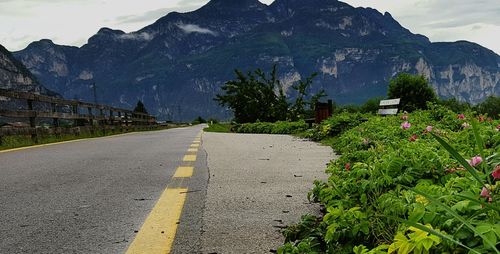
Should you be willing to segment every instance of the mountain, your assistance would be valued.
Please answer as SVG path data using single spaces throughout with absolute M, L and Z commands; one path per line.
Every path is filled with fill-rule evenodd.
M 25 49 L 15 53 L 16 57 L 30 69 L 42 83 L 66 97 L 93 100 L 92 83 L 97 83 L 98 101 L 121 107 L 133 107 L 139 99 L 143 101 L 149 111 L 163 119 L 190 120 L 198 116 L 228 118 L 230 113 L 213 101 L 222 84 L 234 77 L 233 69 L 251 70 L 257 68 L 269 70 L 274 64 L 278 65 L 281 80 L 286 87 L 314 72 L 321 74 L 315 80 L 312 92 L 325 89 L 331 98 L 340 103 L 360 103 L 373 96 L 385 95 L 389 80 L 400 72 L 418 73 L 427 77 L 434 88 L 441 97 L 453 97 L 476 104 L 489 95 L 500 95 L 500 57 L 492 51 L 473 43 L 462 41 L 451 43 L 432 43 L 425 36 L 412 33 L 401 25 L 388 13 L 383 14 L 371 8 L 356 8 L 336 0 L 277 0 L 268 6 L 256 0 L 213 0 L 196 11 L 185 13 L 172 12 L 139 31 L 128 33 L 108 28 L 101 29 L 81 48 L 57 45 L 48 40 L 33 42 Z
M 13 57 L 11 53 L 0 44 L 0 89 L 10 89 L 19 91 L 30 92 L 41 94 L 50 95 L 55 95 L 54 93 L 48 90 L 39 83 L 36 78 L 23 64 Z

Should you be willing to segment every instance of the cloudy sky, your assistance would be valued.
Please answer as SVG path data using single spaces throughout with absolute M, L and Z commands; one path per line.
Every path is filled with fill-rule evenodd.
M 58 44 L 81 46 L 102 27 L 108 27 L 129 32 L 137 30 L 152 23 L 159 18 L 172 11 L 184 12 L 196 9 L 209 1 L 206 0 L 55 0 L 0 0 L 0 44 L 13 51 L 22 49 L 33 41 L 45 38 L 51 39 Z M 344 0 L 354 6 L 370 7 L 378 9 L 382 13 L 386 11 L 390 12 L 401 24 L 415 33 L 424 34 L 433 41 L 444 41 L 469 40 L 480 44 L 491 49 L 500 55 L 500 0 L 361 0 Z M 274 0 L 260 0 L 264 3 L 269 4 Z

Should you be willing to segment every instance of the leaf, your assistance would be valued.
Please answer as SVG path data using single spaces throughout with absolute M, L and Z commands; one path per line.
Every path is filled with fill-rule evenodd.
M 497 238 L 495 232 L 491 231 L 490 231 L 485 234 L 484 235 L 486 239 L 488 239 L 489 242 L 497 243 Z M 488 246 L 487 241 L 486 243 L 484 238 L 483 240 L 483 245 Z
M 463 247 L 467 249 L 472 253 L 474 253 L 481 254 L 481 253 L 475 250 L 474 250 L 458 241 L 449 236 L 432 229 L 422 225 L 409 221 L 394 217 L 394 219 L 409 225 L 420 229 L 429 233 L 437 236 L 447 240 Z
M 493 230 L 493 227 L 490 225 L 484 224 L 482 224 L 476 227 L 476 231 L 480 234 L 484 234 L 488 232 Z
M 421 242 L 423 246 L 425 249 L 425 250 L 429 251 L 432 246 L 433 246 L 434 242 L 432 239 L 423 239 Z
M 476 200 L 478 199 L 474 198 L 464 195 L 459 195 L 461 194 L 457 195 L 457 196 L 468 200 L 484 206 L 485 207 L 489 208 L 496 211 L 500 213 L 500 208 L 496 206 L 494 206 L 481 200 Z
M 481 157 L 484 161 L 485 158 L 484 149 L 484 143 L 479 131 L 479 124 L 477 120 L 475 118 L 472 122 L 473 131 L 476 141 L 476 143 L 479 149 L 479 153 Z M 486 168 L 485 166 L 485 162 L 484 162 L 482 163 L 481 164 L 481 168 L 483 169 L 483 173 L 487 174 L 487 172 L 485 172 Z
M 431 133 L 442 146 L 460 163 L 475 179 L 481 186 L 485 186 L 484 182 L 480 177 L 477 172 L 460 154 L 452 147 L 445 141 L 440 137 L 433 133 Z
M 492 248 L 496 253 L 500 253 L 496 248 L 494 243 L 490 242 L 486 237 L 480 234 L 476 231 L 475 227 L 471 225 L 468 221 L 461 216 L 459 215 L 449 207 L 431 196 L 419 191 L 415 189 L 411 189 L 412 191 L 425 197 L 434 204 L 439 206 L 445 210 L 454 217 L 461 222 L 476 234 L 480 236 L 486 244 L 484 244 Z
M 425 209 L 423 205 L 419 204 L 418 204 L 410 214 L 409 216 L 409 220 L 414 222 L 418 222 L 421 218 L 422 219 L 425 214 Z
M 460 211 L 460 212 L 464 211 L 464 209 L 469 205 L 470 201 L 467 200 L 463 200 L 458 202 L 450 208 L 454 210 L 455 211 Z

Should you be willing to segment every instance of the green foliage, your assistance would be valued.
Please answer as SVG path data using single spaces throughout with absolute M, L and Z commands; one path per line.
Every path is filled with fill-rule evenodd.
M 335 114 L 331 117 L 325 120 L 319 125 L 315 127 L 315 129 L 310 130 L 306 133 L 305 137 L 315 140 L 320 140 L 324 139 L 328 137 L 334 137 L 340 135 L 341 133 L 359 125 L 364 121 L 372 116 L 368 114 L 354 113 L 343 112 Z
M 436 95 L 433 89 L 429 85 L 427 80 L 422 76 L 416 76 L 404 73 L 397 75 L 397 77 L 391 80 L 389 85 L 388 94 L 388 98 L 401 98 L 400 108 L 401 110 L 411 112 L 420 109 L 427 109 L 427 102 L 435 102 L 437 99 Z
M 337 123 L 351 122 L 344 116 L 334 116 L 313 131 L 328 133 L 315 135 L 326 138 L 330 135 L 338 135 L 332 145 L 341 156 L 329 164 L 327 171 L 330 175 L 326 182 L 317 181 L 309 198 L 324 205 L 327 211 L 316 223 L 306 224 L 312 228 L 299 230 L 304 234 L 296 234 L 295 238 L 287 239 L 286 250 L 297 251 L 298 244 L 317 243 L 321 250 L 312 249 L 317 253 L 497 253 L 496 246 L 500 237 L 500 180 L 493 177 L 500 164 L 500 136 L 497 127 L 500 121 L 479 121 L 477 116 L 467 112 L 462 116 L 441 105 L 428 104 L 429 110 L 418 110 L 405 116 L 391 116 L 387 117 L 371 116 L 367 120 L 345 127 L 343 132 L 335 134 L 329 129 Z M 480 156 L 483 162 L 472 164 L 475 156 Z M 412 125 L 408 128 L 403 128 L 404 121 Z
M 200 116 L 199 116 L 194 120 L 193 119 L 192 124 L 200 124 L 207 123 L 207 121 Z
M 134 112 L 142 113 L 147 114 L 149 114 L 142 101 L 140 99 L 137 103 L 136 107 L 134 108 Z
M 233 127 L 233 125 L 232 124 L 224 123 L 216 123 L 212 124 L 209 124 L 209 127 L 205 128 L 204 131 L 207 132 L 227 133 L 230 133 Z
M 478 113 L 482 114 L 486 114 L 490 117 L 492 117 L 496 119 L 500 119 L 500 97 L 496 97 L 493 96 L 489 97 L 483 102 L 479 104 L 474 108 Z
M 296 121 L 300 119 L 305 119 L 313 107 L 322 97 L 326 96 L 325 92 L 321 91 L 313 96 L 308 100 L 310 87 L 314 78 L 317 74 L 313 74 L 305 80 L 302 80 L 291 87 L 296 91 L 297 95 L 294 104 L 288 103 L 286 95 L 280 82 L 277 76 L 276 64 L 268 77 L 260 68 L 253 72 L 248 72 L 246 75 L 239 70 L 235 70 L 236 79 L 229 81 L 221 87 L 225 94 L 218 94 L 215 99 L 222 106 L 227 106 L 233 111 L 236 123 L 271 122 L 282 121 L 287 120 Z
M 383 97 L 377 97 L 367 100 L 360 108 L 360 112 L 365 113 L 377 113 L 379 108 L 380 108 L 380 101 L 384 99 Z
M 303 121 L 292 122 L 282 121 L 277 121 L 279 122 L 271 123 L 265 122 L 249 123 L 238 125 L 233 128 L 234 131 L 238 133 L 250 133 L 271 134 L 295 134 L 303 132 L 308 129 L 308 125 Z
M 471 110 L 472 108 L 470 104 L 465 102 L 461 102 L 459 101 L 455 98 L 450 98 L 452 99 L 444 100 L 440 100 L 439 99 L 438 104 L 444 106 L 449 109 L 455 112 L 456 113 L 466 112 Z

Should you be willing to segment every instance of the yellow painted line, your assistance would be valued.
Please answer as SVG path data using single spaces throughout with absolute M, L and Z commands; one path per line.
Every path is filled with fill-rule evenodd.
M 90 140 L 101 139 L 118 137 L 138 133 L 136 132 L 130 132 L 132 133 L 127 133 L 114 135 L 102 137 L 87 138 L 71 140 L 44 144 L 29 146 L 16 148 L 4 150 L 0 150 L 0 154 L 3 153 L 13 152 L 18 151 L 30 149 L 45 147 L 50 146 L 65 144 Z
M 202 142 L 200 141 L 195 141 L 197 140 L 193 141 L 193 144 L 200 144 Z
M 197 156 L 195 155 L 185 155 L 183 159 L 183 161 L 188 162 L 192 162 L 196 161 Z
M 193 144 L 189 146 L 192 148 L 199 148 L 200 146 L 200 144 Z
M 180 166 L 182 167 L 178 167 L 173 177 L 176 178 L 187 178 L 192 177 L 194 169 L 194 167 L 184 166 Z
M 171 251 L 184 204 L 186 198 L 187 188 L 179 188 L 171 189 L 167 188 L 163 193 L 153 209 L 142 226 L 140 230 L 126 252 L 126 254 L 165 254 Z
M 188 152 L 198 152 L 198 149 L 196 148 L 190 148 L 189 147 Z

